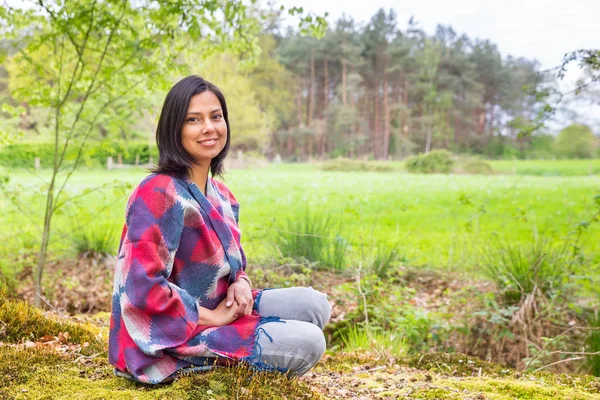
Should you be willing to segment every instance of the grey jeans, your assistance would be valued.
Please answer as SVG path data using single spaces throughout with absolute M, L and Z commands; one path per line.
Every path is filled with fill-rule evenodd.
M 263 291 L 254 308 L 264 317 L 279 317 L 281 322 L 266 322 L 259 327 L 258 338 L 256 346 L 257 357 L 256 361 L 259 366 L 263 364 L 299 376 L 303 375 L 320 360 L 325 351 L 326 344 L 322 329 L 329 320 L 331 313 L 331 307 L 325 294 L 317 291 L 310 287 L 294 287 L 282 289 L 271 289 Z

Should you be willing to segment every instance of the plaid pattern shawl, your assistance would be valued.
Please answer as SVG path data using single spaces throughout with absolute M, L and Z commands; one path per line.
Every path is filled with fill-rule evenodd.
M 240 244 L 240 231 L 237 224 L 239 205 L 232 194 L 224 184 L 213 179 L 207 180 L 206 197 L 193 182 L 159 174 L 152 174 L 144 179 L 130 196 L 126 210 L 126 221 L 121 238 L 115 271 L 109 341 L 109 360 L 121 373 L 141 382 L 158 383 L 171 378 L 180 369 L 202 365 L 205 356 L 215 353 L 229 358 L 252 360 L 257 329 L 262 320 L 257 313 L 241 317 L 229 325 L 218 327 L 198 326 L 198 306 L 214 309 L 226 296 L 228 286 L 244 274 L 246 260 Z

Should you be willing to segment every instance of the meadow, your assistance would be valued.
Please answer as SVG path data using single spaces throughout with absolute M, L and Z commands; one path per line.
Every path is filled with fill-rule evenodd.
M 242 240 L 249 262 L 253 264 L 284 260 L 291 255 L 281 252 L 280 236 L 288 234 L 293 220 L 326 217 L 331 240 L 342 241 L 347 250 L 344 267 L 353 268 L 372 259 L 377 249 L 384 247 L 396 249 L 404 262 L 411 265 L 453 271 L 478 272 L 482 253 L 490 243 L 497 241 L 517 243 L 527 247 L 540 238 L 559 244 L 576 234 L 578 224 L 589 220 L 595 211 L 594 197 L 600 194 L 600 175 L 583 173 L 600 167 L 598 161 L 575 160 L 571 161 L 522 161 L 492 162 L 494 170 L 506 172 L 489 175 L 429 175 L 398 172 L 325 172 L 314 164 L 273 164 L 268 167 L 229 171 L 224 179 L 241 204 L 240 221 L 243 234 Z M 147 173 L 141 167 L 110 170 L 96 169 L 80 171 L 72 177 L 66 190 L 70 199 L 55 216 L 55 232 L 49 250 L 56 256 L 74 256 L 72 237 L 80 230 L 96 229 L 104 232 L 115 252 L 124 217 L 124 208 L 129 192 Z M 4 196 L 0 200 L 3 212 L 0 218 L 2 245 L 0 253 L 5 261 L 18 252 L 35 252 L 38 240 L 44 199 L 41 194 L 48 171 L 43 170 L 36 175 L 23 170 L 12 170 L 7 187 L 15 193 L 20 210 Z M 600 226 L 592 223 L 582 237 L 581 249 L 592 266 L 600 263 Z M 4 262 L 3 270 L 19 268 Z
M 552 365 L 552 372 L 600 374 L 600 321 L 596 308 L 600 275 L 600 224 L 593 220 L 600 210 L 600 175 L 588 172 L 599 166 L 598 160 L 493 162 L 494 174 L 409 174 L 395 161 L 391 172 L 323 171 L 319 164 L 272 164 L 261 168 L 231 169 L 224 179 L 239 201 L 242 241 L 250 267 L 249 273 L 258 287 L 312 286 L 327 293 L 335 309 L 326 334 L 333 363 L 326 365 L 323 375 L 339 369 L 340 360 L 362 357 L 371 365 L 405 363 L 421 368 L 422 357 L 442 357 L 431 364 L 432 371 L 446 372 L 462 362 L 463 353 L 499 364 L 493 367 L 504 374 L 511 370 L 535 372 Z M 89 252 L 93 250 L 116 254 L 128 194 L 148 173 L 142 168 L 129 167 L 111 170 L 99 169 L 81 170 L 71 178 L 54 220 L 45 287 L 49 306 L 61 312 L 86 313 L 106 332 L 114 259 Z M 32 302 L 31 268 L 35 265 L 44 207 L 44 190 L 50 171 L 3 170 L 0 175 L 9 176 L 0 199 L 0 271 L 11 296 Z M 4 301 L 0 283 L 0 315 L 16 326 L 38 326 L 23 314 L 25 305 Z M 19 331 L 16 338 L 6 338 L 0 329 L 0 341 L 20 343 L 27 337 L 36 340 L 50 332 L 44 325 L 36 335 Z M 100 381 L 113 379 L 104 356 L 94 363 L 105 372 Z M 591 356 L 564 359 L 585 347 Z M 0 357 L 8 359 L 27 355 L 20 349 Z M 210 382 L 229 379 L 226 375 L 206 379 Z M 60 379 L 70 379 L 82 372 L 70 372 Z M 50 333 L 57 337 L 66 328 L 60 327 Z M 467 374 L 482 377 L 481 369 Z M 37 390 L 30 381 L 25 389 Z M 445 360 L 457 356 L 458 364 Z M 322 381 L 314 387 L 328 387 Z

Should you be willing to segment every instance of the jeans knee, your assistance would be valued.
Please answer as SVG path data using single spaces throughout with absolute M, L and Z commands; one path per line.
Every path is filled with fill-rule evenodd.
M 304 300 L 302 306 L 304 307 L 308 317 L 308 321 L 316 325 L 321 329 L 328 323 L 331 315 L 332 308 L 328 300 L 326 294 L 315 290 L 311 287 L 303 288 L 304 292 L 302 298 Z

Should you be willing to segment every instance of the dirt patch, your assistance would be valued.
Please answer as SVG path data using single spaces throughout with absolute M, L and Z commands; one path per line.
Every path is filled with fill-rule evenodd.
M 114 258 L 94 256 L 60 260 L 49 262 L 45 267 L 43 283 L 45 294 L 44 302 L 48 308 L 52 308 L 59 312 L 66 312 L 70 314 L 91 313 L 102 311 L 110 311 L 112 295 Z M 16 290 L 17 297 L 33 304 L 35 300 L 35 287 L 33 277 L 33 269 L 26 266 L 17 277 L 19 284 Z

